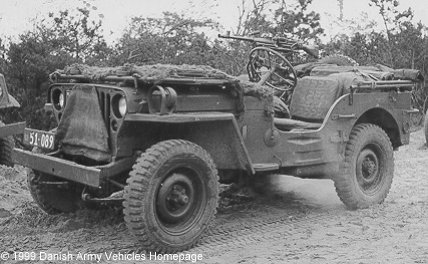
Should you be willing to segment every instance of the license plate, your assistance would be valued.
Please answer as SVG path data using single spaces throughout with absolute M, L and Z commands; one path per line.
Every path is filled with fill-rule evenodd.
M 45 149 L 54 149 L 55 145 L 55 134 L 50 132 L 49 132 L 26 128 L 24 132 L 24 144 L 26 144 L 37 147 Z

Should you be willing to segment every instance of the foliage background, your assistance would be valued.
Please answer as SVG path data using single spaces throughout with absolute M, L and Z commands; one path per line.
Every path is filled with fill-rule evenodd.
M 243 42 L 208 38 L 207 31 L 222 31 L 218 22 L 208 19 L 198 19 L 166 11 L 161 18 L 143 17 L 134 17 L 118 41 L 112 45 L 107 44 L 101 26 L 103 22 L 101 17 L 97 20 L 90 19 L 90 8 L 83 5 L 74 9 L 51 13 L 44 19 L 36 21 L 32 29 L 20 35 L 18 40 L 0 39 L 0 71 L 5 75 L 9 91 L 21 104 L 21 109 L 7 110 L 1 115 L 6 123 L 22 120 L 26 120 L 29 127 L 48 130 L 56 125 L 52 117 L 44 112 L 43 106 L 46 101 L 49 73 L 73 63 L 83 63 L 100 66 L 114 66 L 126 63 L 145 64 L 161 63 L 182 64 L 203 64 L 218 68 L 233 75 L 245 74 L 245 66 L 250 45 Z M 412 9 L 401 10 L 398 0 L 370 0 L 369 8 L 376 9 L 383 23 L 384 30 L 376 31 L 369 27 L 364 29 L 357 23 L 348 23 L 348 27 L 353 27 L 352 34 L 339 34 L 326 41 L 321 41 L 325 31 L 320 23 L 320 14 L 307 9 L 313 0 L 243 0 L 236 28 L 232 33 L 243 35 L 260 30 L 264 36 L 283 35 L 318 45 L 323 55 L 341 54 L 354 58 L 360 65 L 383 64 L 393 68 L 407 68 L 420 69 L 426 77 L 428 69 L 428 49 L 427 26 L 414 21 Z M 415 105 L 425 112 L 424 104 L 426 96 L 424 83 L 415 93 Z M 296 62 L 303 62 L 306 58 L 302 55 Z M 338 22 L 347 23 L 343 17 L 339 17 Z M 337 1 L 343 5 L 343 0 Z

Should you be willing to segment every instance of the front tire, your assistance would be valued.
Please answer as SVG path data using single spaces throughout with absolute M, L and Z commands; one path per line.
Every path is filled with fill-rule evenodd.
M 208 153 L 199 146 L 191 142 L 182 140 L 167 140 L 154 145 L 139 157 L 134 165 L 127 182 L 125 189 L 124 213 L 127 226 L 143 246 L 148 250 L 171 253 L 188 249 L 196 244 L 201 236 L 213 220 L 218 203 L 219 187 L 219 178 L 214 162 Z
M 340 170 L 340 174 L 336 176 L 334 180 L 337 193 L 344 204 L 350 209 L 366 208 L 374 204 L 382 203 L 386 197 L 391 187 L 394 172 L 393 151 L 391 142 L 386 132 L 376 125 L 363 123 L 355 126 L 351 132 L 345 151 L 345 159 L 342 163 Z

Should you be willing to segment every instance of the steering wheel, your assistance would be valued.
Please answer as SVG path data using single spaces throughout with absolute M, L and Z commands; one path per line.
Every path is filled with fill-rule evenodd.
M 270 48 L 264 47 L 256 47 L 250 52 L 249 59 L 247 66 L 247 71 L 251 82 L 258 82 L 265 79 L 264 83 L 271 87 L 280 94 L 280 98 L 293 91 L 297 83 L 297 75 L 291 63 L 282 55 L 278 52 Z M 264 75 L 269 74 L 269 77 Z

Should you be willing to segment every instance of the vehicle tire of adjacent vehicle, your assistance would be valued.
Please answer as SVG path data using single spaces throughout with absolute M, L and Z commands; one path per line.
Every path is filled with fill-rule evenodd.
M 14 147 L 15 146 L 13 137 L 12 136 L 8 136 L 4 138 L 0 138 L 0 164 L 5 165 L 11 167 L 15 166 L 14 165 L 11 158 L 11 153 Z M 0 129 L 4 126 L 4 122 L 0 122 Z
M 200 237 L 212 222 L 215 215 L 219 197 L 219 177 L 214 163 L 208 152 L 199 146 L 191 142 L 183 140 L 168 140 L 157 143 L 147 150 L 138 158 L 131 171 L 125 188 L 124 215 L 127 226 L 136 237 L 145 249 L 161 253 L 171 253 L 188 249 L 195 245 Z
M 335 64 L 339 66 L 358 66 L 358 63 L 353 59 L 349 57 L 344 55 L 336 54 L 337 55 L 332 55 L 321 58 L 318 62 L 318 63 L 327 64 Z
M 68 185 L 42 184 L 45 183 L 64 182 L 66 181 L 57 177 L 38 171 L 27 168 L 27 183 L 32 197 L 42 210 L 49 214 L 69 213 L 74 212 L 81 207 L 81 193 L 75 183 L 69 182 Z M 34 147 L 33 152 L 39 153 L 43 152 L 39 149 Z
M 391 186 L 394 172 L 393 150 L 391 142 L 384 130 L 377 126 L 372 124 L 363 123 L 355 126 L 352 130 L 345 151 L 345 158 L 341 165 L 339 174 L 335 176 L 334 180 L 337 193 L 344 204 L 350 209 L 366 208 L 374 204 L 382 203 L 386 197 Z
M 428 110 L 425 114 L 424 123 L 424 132 L 427 146 L 428 144 Z

